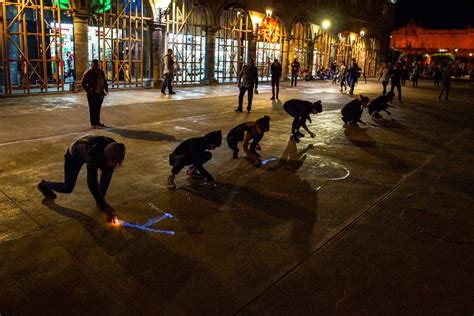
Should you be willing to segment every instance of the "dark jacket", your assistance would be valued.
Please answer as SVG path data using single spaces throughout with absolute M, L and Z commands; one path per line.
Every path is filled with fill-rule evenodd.
M 102 179 L 106 174 L 108 183 L 104 183 L 104 189 L 107 190 L 110 180 L 111 175 L 113 172 L 113 168 L 107 166 L 107 161 L 104 155 L 104 149 L 109 144 L 115 142 L 115 140 L 111 138 L 103 136 L 88 135 L 77 140 L 70 145 L 67 152 L 76 160 L 85 163 L 87 167 L 87 179 L 88 187 L 96 202 L 100 206 L 101 210 L 107 206 L 103 192 L 101 192 L 98 180 L 98 170 L 101 169 L 101 183 L 103 183 Z
M 98 69 L 98 72 L 99 76 L 97 76 L 93 69 L 94 68 L 89 68 L 84 74 L 82 80 L 82 86 L 86 91 L 88 95 L 92 95 L 95 94 L 95 90 L 97 89 L 98 80 L 100 75 L 104 80 L 104 85 L 103 89 L 108 92 L 108 86 L 106 78 L 104 72 L 100 69 Z
M 240 87 L 251 88 L 255 87 L 256 89 L 258 86 L 258 70 L 256 66 L 244 65 L 239 75 L 238 80 Z
M 354 99 L 354 100 L 345 105 L 343 109 L 341 111 L 342 116 L 346 119 L 352 121 L 359 121 L 362 115 L 363 111 L 361 107 L 362 105 L 360 100 L 356 99 Z
M 271 66 L 271 72 L 272 78 L 277 79 L 279 79 L 281 77 L 282 71 L 282 67 L 280 63 L 272 63 Z
M 197 137 L 195 138 L 191 138 L 184 141 L 170 154 L 170 160 L 169 158 L 170 165 L 174 165 L 174 162 L 179 159 L 186 159 L 193 160 L 201 156 L 209 150 L 208 146 L 206 142 L 205 137 Z M 213 181 L 214 179 L 210 173 L 201 165 L 195 165 L 198 169 L 202 176 L 206 177 L 209 181 Z
M 388 99 L 387 95 L 382 95 L 373 100 L 368 106 L 369 114 L 372 115 L 372 113 L 377 112 L 379 112 L 387 109 L 389 105 L 388 104 Z
M 308 101 L 295 99 L 291 99 L 291 100 L 286 101 L 283 106 L 284 110 L 289 114 L 295 118 L 303 118 L 304 120 L 302 124 L 303 127 L 306 127 L 306 121 L 312 122 L 311 121 L 310 114 L 312 113 L 313 109 L 313 103 L 312 103 Z
M 299 72 L 300 67 L 300 63 L 297 61 L 293 61 L 295 62 L 292 62 L 291 66 L 291 70 L 294 75 L 295 73 Z

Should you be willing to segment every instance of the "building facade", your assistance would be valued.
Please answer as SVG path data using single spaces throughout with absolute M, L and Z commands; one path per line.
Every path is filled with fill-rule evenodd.
M 296 2 L 280 0 L 255 1 L 247 0 L 7 0 L 0 0 L 0 95 L 22 94 L 74 90 L 78 89 L 78 81 L 93 59 L 99 59 L 112 88 L 159 87 L 162 79 L 162 60 L 167 48 L 172 48 L 177 59 L 176 83 L 193 85 L 235 82 L 240 68 L 251 58 L 255 58 L 261 80 L 268 80 L 270 76 L 269 66 L 275 58 L 283 64 L 283 75 L 287 77 L 291 61 L 295 58 L 314 75 L 317 70 L 329 68 L 332 62 L 348 64 L 353 57 L 369 77 L 373 76 L 387 55 L 389 47 L 389 35 L 392 29 L 394 9 L 393 0 L 321 0 Z

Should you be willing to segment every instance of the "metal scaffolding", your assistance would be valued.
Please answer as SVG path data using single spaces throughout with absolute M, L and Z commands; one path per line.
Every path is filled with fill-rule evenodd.
M 0 82 L 3 89 L 2 94 L 47 92 L 54 87 L 58 91 L 64 91 L 64 68 L 61 20 L 68 11 L 63 2 L 47 0 L 16 0 L 10 1 L 0 0 L 0 41 L 1 45 L 0 54 L 0 66 L 2 70 L 0 74 Z
M 248 41 L 251 36 L 253 31 L 251 19 L 249 15 L 245 10 L 238 8 L 229 8 L 223 12 L 220 18 L 220 29 L 217 33 L 216 42 L 216 73 L 218 82 L 237 82 L 238 74 L 243 64 L 247 62 L 247 53 Z
M 262 19 L 261 23 L 257 26 L 258 30 L 257 45 L 257 59 L 256 61 L 259 72 L 259 76 L 261 80 L 269 80 L 271 77 L 270 66 L 274 59 L 278 59 L 281 63 L 282 58 L 284 29 L 279 19 L 267 16 Z
M 102 67 L 112 88 L 127 87 L 144 87 L 144 50 L 145 40 L 148 36 L 145 30 L 147 22 L 151 20 L 146 13 L 145 1 L 139 0 L 113 0 L 110 7 L 106 6 L 107 2 L 103 1 L 99 1 L 100 4 L 96 18 L 96 27 L 98 56 L 102 63 Z
M 179 84 L 192 84 L 199 83 L 205 76 L 206 29 L 209 25 L 209 19 L 206 9 L 193 0 L 180 0 L 182 1 L 173 0 L 170 6 L 166 24 L 167 29 L 166 43 L 168 48 L 172 49 L 177 58 L 177 63 L 176 82 Z
M 309 64 L 308 55 L 308 50 L 309 44 L 312 40 L 312 34 L 311 27 L 309 23 L 305 21 L 299 20 L 293 26 L 289 46 L 290 44 L 289 55 L 289 64 L 291 65 L 292 62 L 296 57 L 303 70 Z M 291 73 L 291 71 L 288 72 Z
M 313 77 L 317 75 L 318 70 L 323 69 L 323 70 L 329 67 L 330 61 L 336 58 L 330 59 L 332 58 L 331 54 L 334 54 L 334 38 L 326 31 L 320 30 L 316 37 L 314 45 L 313 58 L 312 73 Z

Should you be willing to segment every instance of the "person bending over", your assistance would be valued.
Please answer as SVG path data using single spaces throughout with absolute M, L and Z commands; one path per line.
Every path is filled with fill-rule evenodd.
M 365 124 L 362 120 L 361 122 L 361 117 L 363 112 L 363 108 L 367 107 L 367 105 L 369 102 L 369 98 L 362 95 L 360 95 L 360 99 L 355 99 L 350 102 L 344 106 L 345 107 L 341 110 L 342 118 L 345 124 L 357 125 L 358 121 L 359 122 L 365 125 Z
M 114 170 L 122 164 L 125 156 L 125 145 L 121 143 L 117 143 L 114 139 L 103 136 L 89 135 L 78 139 L 71 144 L 66 151 L 64 158 L 64 182 L 54 182 L 42 180 L 37 186 L 46 199 L 57 199 L 55 192 L 66 193 L 71 193 L 75 186 L 80 170 L 85 163 L 87 170 L 87 184 L 97 204 L 99 211 L 106 213 L 106 220 L 114 223 L 116 219 L 115 210 L 106 202 L 105 198 Z M 98 170 L 101 170 L 100 183 L 98 180 Z
M 381 119 L 382 117 L 380 114 L 381 111 L 383 111 L 391 115 L 391 114 L 387 109 L 389 105 L 387 104 L 392 102 L 395 95 L 394 92 L 390 91 L 386 95 L 382 95 L 378 97 L 374 100 L 368 105 L 369 114 L 371 115 L 373 119 Z
M 171 173 L 168 178 L 167 183 L 168 189 L 175 190 L 176 186 L 174 182 L 176 176 L 184 167 L 189 165 L 190 167 L 186 174 L 191 177 L 199 179 L 206 178 L 209 183 L 213 182 L 214 179 L 210 173 L 204 168 L 203 164 L 209 161 L 212 157 L 212 155 L 209 151 L 221 146 L 222 142 L 222 135 L 221 131 L 213 131 L 201 137 L 191 138 L 184 141 L 169 155 L 169 163 L 172 167 Z
M 292 99 L 285 102 L 283 106 L 284 110 L 290 115 L 294 118 L 291 129 L 291 133 L 292 137 L 294 137 L 296 141 L 299 141 L 299 137 L 305 137 L 299 130 L 302 126 L 309 134 L 312 138 L 316 135 L 310 131 L 306 125 L 306 121 L 312 122 L 310 116 L 312 114 L 322 113 L 322 105 L 320 100 L 314 103 L 307 101 L 296 99 Z
M 269 131 L 270 127 L 270 116 L 265 116 L 259 119 L 255 122 L 249 122 L 243 123 L 235 127 L 231 130 L 227 136 L 227 141 L 229 148 L 233 150 L 233 157 L 234 159 L 238 158 L 238 151 L 239 153 L 238 144 L 239 142 L 243 141 L 243 149 L 247 156 L 253 160 L 255 165 L 261 165 L 261 156 L 256 152 L 261 150 L 259 143 L 263 137 L 265 133 Z

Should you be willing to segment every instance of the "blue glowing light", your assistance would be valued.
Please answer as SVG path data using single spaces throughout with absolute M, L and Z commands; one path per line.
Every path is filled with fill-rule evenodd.
M 143 225 L 130 223 L 125 221 L 119 220 L 118 221 L 119 225 L 126 227 L 128 227 L 150 232 L 159 233 L 169 235 L 174 235 L 177 233 L 176 232 L 169 230 L 162 230 L 150 228 L 150 226 L 151 226 L 160 222 L 168 218 L 173 218 L 172 214 L 166 213 L 162 214 L 164 215 L 157 216 L 150 219 L 146 221 Z
M 278 160 L 278 157 L 274 157 L 272 156 L 261 160 L 261 164 L 262 166 L 268 164 L 270 162 Z

